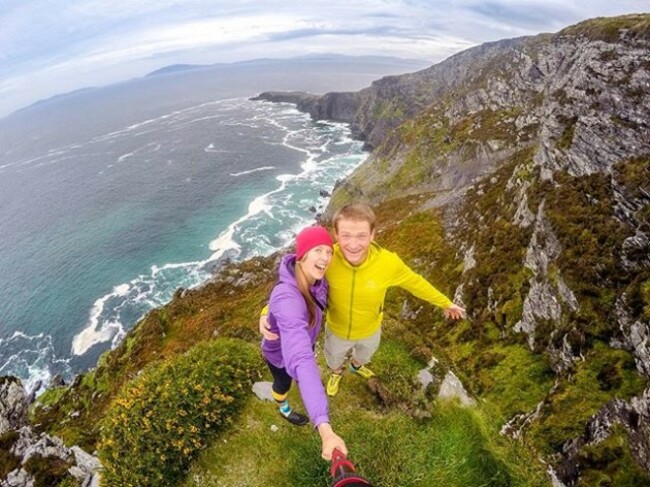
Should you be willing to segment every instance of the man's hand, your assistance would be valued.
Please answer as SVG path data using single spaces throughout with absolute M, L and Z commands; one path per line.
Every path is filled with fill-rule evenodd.
M 279 339 L 279 335 L 271 332 L 270 329 L 270 324 L 268 323 L 268 319 L 267 315 L 261 315 L 259 322 L 259 330 L 263 337 L 267 340 L 273 341 Z
M 331 461 L 333 450 L 337 449 L 342 453 L 347 456 L 348 452 L 347 448 L 343 439 L 339 437 L 336 433 L 334 433 L 329 423 L 321 423 L 317 428 L 322 440 L 322 458 L 326 460 Z
M 449 319 L 457 320 L 465 317 L 466 313 L 465 314 L 465 309 L 453 303 L 452 305 L 444 309 L 443 312 L 446 318 Z

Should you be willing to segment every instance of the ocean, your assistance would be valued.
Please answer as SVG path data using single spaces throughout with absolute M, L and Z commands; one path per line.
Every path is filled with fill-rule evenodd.
M 20 114 L 21 118 L 38 117 L 41 123 L 38 132 L 13 128 L 12 144 L 0 139 L 0 306 L 0 374 L 21 377 L 28 390 L 60 373 L 68 381 L 76 374 L 94 366 L 100 354 L 117 345 L 133 325 L 151 309 L 168 303 L 177 287 L 191 288 L 206 282 L 223 259 L 242 260 L 258 255 L 267 255 L 290 244 L 298 230 L 314 221 L 315 211 L 322 211 L 336 181 L 345 177 L 368 157 L 360 141 L 353 139 L 346 124 L 314 121 L 291 105 L 248 100 L 258 92 L 242 87 L 248 96 L 234 96 L 225 82 L 223 91 L 213 88 L 172 103 L 164 97 L 157 110 L 136 108 L 127 114 L 101 116 L 77 109 L 75 118 L 51 115 L 62 107 L 36 108 L 36 114 Z M 92 104 L 71 100 L 83 108 Z M 309 76 L 304 76 L 305 89 L 309 89 Z M 97 94 L 83 92 L 87 99 Z

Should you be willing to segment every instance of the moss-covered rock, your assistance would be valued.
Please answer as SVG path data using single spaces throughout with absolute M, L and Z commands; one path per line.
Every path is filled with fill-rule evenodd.
M 621 426 L 615 426 L 613 430 L 605 440 L 596 444 L 590 445 L 581 450 L 578 460 L 578 468 L 580 472 L 580 477 L 577 485 L 581 487 L 605 487 L 609 486 L 634 487 L 647 484 L 647 475 L 634 459 L 630 451 L 628 435 Z
M 79 486 L 79 481 L 78 483 L 68 470 L 74 463 L 55 456 L 47 456 L 33 455 L 24 463 L 23 468 L 34 480 L 34 487 L 47 487 L 64 485 L 73 486 Z
M 5 478 L 8 473 L 18 468 L 21 462 L 20 458 L 10 452 L 11 449 L 14 445 L 19 436 L 18 431 L 9 431 L 0 436 L 0 479 Z
M 585 361 L 577 363 L 574 375 L 561 380 L 553 393 L 547 397 L 540 416 L 530 429 L 530 437 L 541 450 L 550 453 L 559 452 L 565 442 L 572 438 L 580 436 L 588 419 L 612 398 L 629 399 L 642 393 L 645 387 L 645 380 L 637 373 L 633 357 L 629 352 L 610 348 L 604 343 L 595 343 L 591 351 L 585 357 Z

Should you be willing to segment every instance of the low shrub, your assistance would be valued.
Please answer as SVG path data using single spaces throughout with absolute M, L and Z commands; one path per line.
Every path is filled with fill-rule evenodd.
M 79 484 L 69 472 L 69 468 L 74 464 L 70 461 L 64 460 L 55 456 L 47 456 L 33 455 L 23 466 L 24 470 L 33 477 L 34 481 L 32 485 L 36 487 L 63 486 L 78 486 Z
M 197 451 L 206 446 L 213 435 L 228 426 L 250 390 L 251 383 L 258 377 L 261 363 L 257 347 L 237 340 L 219 340 L 199 344 L 185 354 L 147 368 L 135 379 L 124 386 L 114 399 L 102 424 L 99 456 L 104 466 L 103 484 L 114 486 L 154 486 L 172 485 L 181 478 Z
M 0 436 L 0 479 L 5 478 L 7 474 L 20 466 L 20 458 L 10 452 L 11 449 L 19 437 L 19 433 L 16 431 L 9 431 Z

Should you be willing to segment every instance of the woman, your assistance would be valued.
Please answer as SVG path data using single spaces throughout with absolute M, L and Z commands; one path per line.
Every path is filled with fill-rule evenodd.
M 328 286 L 324 276 L 332 257 L 333 243 L 327 230 L 319 225 L 303 229 L 296 237 L 296 253 L 287 255 L 281 261 L 278 281 L 272 290 L 268 311 L 268 320 L 272 331 L 280 336 L 279 340 L 262 340 L 262 351 L 273 377 L 272 391 L 282 416 L 294 425 L 304 425 L 310 421 L 319 432 L 322 442 L 322 457 L 329 461 L 335 448 L 347 455 L 346 443 L 332 430 L 329 420 L 328 403 L 314 355 L 314 346 L 322 325 L 328 294 Z M 294 378 L 298 382 L 301 396 L 310 419 L 292 410 L 286 398 Z

